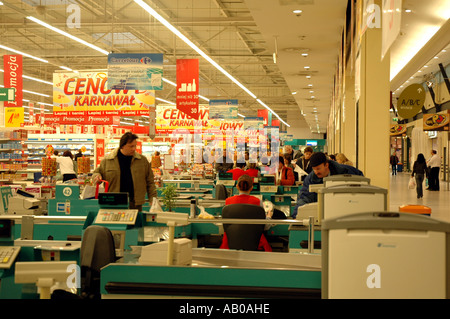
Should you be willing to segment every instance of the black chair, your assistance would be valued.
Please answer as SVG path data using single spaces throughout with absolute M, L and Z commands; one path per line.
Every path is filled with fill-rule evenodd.
M 220 200 L 225 200 L 227 197 L 228 199 L 228 192 L 225 185 L 221 184 L 216 184 L 215 187 L 215 199 Z
M 286 215 L 285 214 L 285 213 L 280 210 L 276 209 L 275 208 L 272 215 L 272 219 L 287 219 Z
M 260 242 L 261 236 L 263 233 L 265 225 L 263 224 L 225 224 L 223 225 L 228 241 L 228 247 L 231 249 L 246 250 L 257 251 Z M 265 219 L 265 211 L 261 206 L 246 204 L 232 204 L 224 206 L 222 213 L 222 218 L 237 219 Z
M 50 298 L 55 299 L 72 299 L 76 298 L 85 299 L 101 299 L 100 286 L 100 272 L 101 268 L 116 261 L 116 257 L 114 239 L 111 231 L 105 227 L 95 225 L 91 225 L 85 229 L 82 240 L 80 256 L 81 284 L 81 292 L 80 296 L 74 295 L 62 290 L 55 290 Z

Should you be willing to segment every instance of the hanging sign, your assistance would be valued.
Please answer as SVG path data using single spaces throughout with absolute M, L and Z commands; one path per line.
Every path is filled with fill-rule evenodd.
M 199 103 L 198 99 L 199 89 L 198 83 L 199 83 L 199 59 L 177 59 L 177 74 L 176 103 L 177 109 L 181 111 L 187 115 L 195 119 L 199 119 Z
M 381 14 L 382 12 L 382 49 L 381 58 L 383 59 L 392 44 L 396 39 L 400 31 L 402 11 L 402 0 L 383 0 Z
M 420 84 L 416 83 L 408 86 L 400 95 L 399 99 L 397 101 L 397 107 L 398 113 L 402 118 L 407 119 L 411 118 L 419 113 L 424 104 L 425 100 L 425 95 L 426 95 L 424 87 Z
M 209 100 L 209 119 L 238 119 L 238 99 L 231 99 L 229 100 Z
M 15 97 L 12 101 L 9 97 L 4 103 L 4 107 L 15 107 L 22 106 L 23 100 L 23 64 L 22 55 L 3 55 L 4 77 L 4 88 L 15 88 Z
M 10 107 L 6 108 L 6 106 L 4 112 L 5 116 L 5 127 L 20 127 L 24 122 L 24 109 L 21 107 Z
M 112 53 L 108 55 L 108 89 L 131 90 L 162 90 L 163 86 L 162 78 L 163 76 L 163 54 L 154 54 L 150 53 L 146 54 L 120 54 Z
M 423 114 L 423 130 L 426 131 L 448 131 L 449 127 L 450 111 L 446 114 Z
M 258 117 L 264 118 L 263 119 L 264 127 L 269 126 L 271 124 L 272 120 L 272 113 L 267 109 L 259 109 L 258 112 Z
M 406 133 L 406 125 L 394 124 L 396 125 L 391 126 L 390 131 L 390 136 L 394 136 L 401 135 L 405 133 Z
M 65 73 L 54 73 L 53 78 L 53 112 L 62 115 L 80 115 L 74 112 L 85 112 L 86 115 L 97 116 L 109 116 L 113 115 L 136 116 L 148 115 L 150 107 L 154 107 L 155 103 L 155 92 L 147 90 L 113 90 L 109 89 L 107 84 L 108 76 L 106 72 L 96 72 Z

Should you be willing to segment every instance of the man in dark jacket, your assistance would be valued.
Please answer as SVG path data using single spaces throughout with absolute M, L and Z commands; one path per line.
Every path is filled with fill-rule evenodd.
M 309 203 L 317 202 L 317 193 L 311 192 L 309 190 L 309 186 L 312 184 L 323 184 L 323 178 L 329 176 L 335 175 L 344 174 L 358 175 L 363 176 L 362 172 L 354 167 L 338 163 L 334 161 L 328 160 L 325 154 L 321 152 L 317 152 L 312 155 L 310 159 L 311 166 L 313 170 L 305 179 L 303 182 L 303 185 L 298 194 L 297 200 L 297 204 L 295 208 L 293 213 L 292 218 L 296 218 L 297 212 L 299 207 Z

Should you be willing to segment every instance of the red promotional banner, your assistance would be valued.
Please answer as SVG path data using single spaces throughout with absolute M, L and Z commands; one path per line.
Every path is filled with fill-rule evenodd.
M 105 143 L 104 139 L 101 139 L 97 138 L 96 141 L 96 165 L 100 165 L 99 164 L 104 157 L 105 155 Z
M 280 125 L 280 120 L 272 120 L 272 125 L 270 126 L 275 126 L 279 127 Z
M 195 119 L 199 119 L 199 103 L 198 99 L 199 89 L 199 59 L 177 59 L 177 84 L 176 101 L 177 109 L 181 111 L 187 115 Z
M 120 122 L 120 117 L 116 116 L 105 116 L 101 117 L 99 116 L 77 115 L 46 115 L 42 116 L 41 114 L 36 114 L 36 122 L 41 124 L 50 125 L 54 124 L 59 125 L 59 124 L 72 125 L 80 124 L 81 125 L 116 125 Z
M 270 125 L 272 121 L 272 113 L 268 112 L 270 111 L 266 109 L 259 109 L 257 115 L 258 113 L 258 117 L 262 117 L 264 119 L 263 122 L 264 127 L 266 126 L 270 126 Z
M 137 141 L 136 150 L 137 153 L 142 154 L 142 141 Z
M 23 103 L 23 70 L 22 55 L 3 55 L 4 73 L 4 88 L 15 88 L 15 101 L 4 101 L 4 107 L 22 107 Z

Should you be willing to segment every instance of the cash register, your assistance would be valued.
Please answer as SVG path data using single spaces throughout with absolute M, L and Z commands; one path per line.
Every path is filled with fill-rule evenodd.
M 41 206 L 41 202 L 38 198 L 37 200 L 34 195 L 25 191 L 18 189 L 15 196 L 9 198 L 8 209 L 8 214 L 25 215 L 41 215 L 43 212 Z
M 111 230 L 113 235 L 116 249 L 116 256 L 122 257 L 125 250 L 131 245 L 137 245 L 139 236 L 140 228 L 142 225 L 141 219 L 138 217 L 140 212 L 136 209 L 129 209 L 128 193 L 100 193 L 98 196 L 98 203 L 100 207 L 96 216 L 88 216 L 88 220 L 93 224 L 103 226 Z M 89 226 L 89 221 L 87 221 L 85 227 Z

